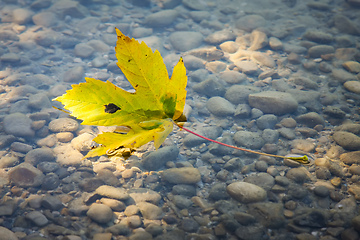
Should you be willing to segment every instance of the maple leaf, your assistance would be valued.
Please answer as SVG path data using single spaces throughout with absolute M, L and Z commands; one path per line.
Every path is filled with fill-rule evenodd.
M 174 68 L 170 80 L 166 67 L 160 54 L 157 50 L 153 51 L 143 42 L 139 42 L 124 35 L 120 30 L 116 29 L 118 38 L 115 50 L 118 61 L 117 64 L 136 92 L 130 92 L 116 86 L 109 81 L 105 82 L 91 78 L 85 78 L 86 82 L 75 85 L 63 95 L 53 99 L 61 102 L 71 115 L 83 121 L 82 124 L 87 125 L 110 126 L 128 126 L 131 130 L 125 134 L 117 132 L 108 132 L 100 134 L 93 140 L 101 145 L 90 151 L 85 157 L 99 156 L 122 147 L 127 148 L 136 148 L 153 140 L 157 149 L 164 141 L 173 128 L 173 120 L 184 119 L 183 112 L 186 96 L 186 89 L 187 79 L 185 66 L 181 57 Z

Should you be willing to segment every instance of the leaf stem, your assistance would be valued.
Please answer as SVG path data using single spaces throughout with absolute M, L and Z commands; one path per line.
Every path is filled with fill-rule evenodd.
M 297 156 L 284 156 L 272 154 L 265 153 L 244 148 L 238 147 L 220 142 L 206 137 L 192 131 L 184 127 L 177 123 L 175 123 L 179 128 L 184 130 L 196 136 L 215 143 L 220 145 L 235 149 L 247 152 L 256 154 L 261 155 L 279 158 L 293 160 L 299 162 L 303 164 L 308 164 L 309 162 L 308 158 L 306 155 L 302 156 L 301 155 Z

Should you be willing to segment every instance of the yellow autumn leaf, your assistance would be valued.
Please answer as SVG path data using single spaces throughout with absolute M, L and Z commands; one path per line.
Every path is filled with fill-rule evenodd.
M 100 147 L 92 150 L 87 156 L 101 155 L 120 146 L 129 147 L 138 147 L 150 141 L 154 140 L 156 149 L 160 146 L 172 129 L 171 121 L 181 118 L 185 103 L 186 95 L 185 89 L 187 81 L 186 70 L 182 58 L 179 61 L 174 68 L 172 76 L 169 80 L 168 72 L 160 54 L 156 49 L 154 52 L 142 41 L 141 43 L 122 34 L 120 30 L 116 29 L 118 37 L 117 43 L 115 48 L 116 56 L 118 60 L 117 64 L 127 79 L 131 84 L 136 92 L 130 92 L 116 86 L 109 81 L 105 82 L 91 78 L 85 78 L 86 82 L 75 85 L 63 95 L 55 99 L 63 104 L 65 109 L 69 110 L 74 117 L 83 120 L 82 124 L 88 125 L 109 126 L 126 126 L 132 129 L 127 134 L 113 133 L 104 133 L 96 137 L 94 141 L 100 144 Z

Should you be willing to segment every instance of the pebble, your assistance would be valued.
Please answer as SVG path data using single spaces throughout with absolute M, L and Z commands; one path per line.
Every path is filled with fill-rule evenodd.
M 315 148 L 315 144 L 305 139 L 296 139 L 291 142 L 291 147 L 302 151 L 305 152 L 312 152 Z
M 267 35 L 263 32 L 258 30 L 253 30 L 250 36 L 251 46 L 250 44 L 249 50 L 254 51 L 256 51 L 268 45 L 268 39 Z
M 99 204 L 95 203 L 96 204 L 92 204 L 86 214 L 89 218 L 96 222 L 101 224 L 105 224 L 111 221 L 113 217 L 113 213 L 110 207 L 103 204 Z
M 266 191 L 269 191 L 273 187 L 275 183 L 275 179 L 271 175 L 267 173 L 262 172 L 256 174 L 247 176 L 244 180 L 244 182 L 254 184 L 262 188 Z
M 33 165 L 34 166 L 35 166 L 42 162 L 51 162 L 55 161 L 55 155 L 53 151 L 50 148 L 44 147 L 40 148 L 38 148 L 30 150 L 25 156 L 25 157 L 24 161 Z
M 262 188 L 254 184 L 245 182 L 236 182 L 229 184 L 226 189 L 229 195 L 236 200 L 242 203 L 253 203 L 263 201 L 265 200 L 267 196 L 266 191 Z
M 189 51 L 188 54 L 189 54 L 202 59 L 209 62 L 212 61 L 220 60 L 223 58 L 224 54 L 223 52 L 215 47 L 202 47 L 204 48 L 200 48 Z
M 334 47 L 327 45 L 318 45 L 311 47 L 308 51 L 308 55 L 312 58 L 319 58 L 323 55 L 330 54 L 334 53 L 335 51 Z
M 277 203 L 268 202 L 264 203 L 256 203 L 250 206 L 249 213 L 253 216 L 264 226 L 271 229 L 276 229 L 281 228 L 284 224 L 285 223 L 284 212 L 283 204 Z
M 213 45 L 218 45 L 226 41 L 230 41 L 235 40 L 236 36 L 233 32 L 228 30 L 229 29 L 225 29 L 225 30 L 218 31 L 211 34 L 207 36 L 204 40 L 206 42 Z
M 142 215 L 145 219 L 152 220 L 159 220 L 163 217 L 163 213 L 161 208 L 151 203 L 147 202 L 138 202 L 137 205 Z
M 21 163 L 9 171 L 9 178 L 11 182 L 17 186 L 24 187 L 36 187 L 41 185 L 44 178 L 45 177 L 42 172 L 29 163 Z
M 85 58 L 87 58 L 91 56 L 94 52 L 94 50 L 89 44 L 85 43 L 79 43 L 78 45 L 77 43 L 74 49 L 74 53 L 76 57 Z
M 301 167 L 297 168 L 293 168 L 289 170 L 286 174 L 286 177 L 291 180 L 297 183 L 303 184 L 304 182 L 310 180 L 307 174 L 307 170 L 305 168 Z
M 333 138 L 337 144 L 348 150 L 356 150 L 360 149 L 360 137 L 352 133 L 343 131 L 335 131 L 333 135 Z
M 340 156 L 340 160 L 343 162 L 348 165 L 356 164 L 360 164 L 360 151 L 352 151 L 354 152 L 349 152 L 341 154 Z
M 334 16 L 334 24 L 335 26 L 340 32 L 353 35 L 358 35 L 360 34 L 360 30 L 359 29 L 355 23 L 345 16 L 340 14 L 338 14 Z
M 47 209 L 49 209 L 53 211 L 56 211 L 62 208 L 63 206 L 63 205 L 60 199 L 56 196 L 46 195 L 41 200 L 41 206 L 42 206 Z
M 171 34 L 169 38 L 170 41 L 175 50 L 182 52 L 188 51 L 195 48 L 199 47 L 202 43 L 203 42 L 203 38 L 202 34 L 198 32 L 184 31 L 179 31 Z
M 360 92 L 360 82 L 358 81 L 346 81 L 344 84 L 344 86 L 348 91 L 359 94 Z
M 263 66 L 265 66 L 271 68 L 275 68 L 276 66 L 276 64 L 273 58 L 264 53 L 260 52 L 255 52 L 252 54 L 252 58 L 259 64 Z
M 135 38 L 140 38 L 149 36 L 153 34 L 153 32 L 152 28 L 136 27 L 138 28 L 133 29 L 132 32 L 132 36 Z
M 227 64 L 221 61 L 212 61 L 214 62 L 209 62 L 205 64 L 206 69 L 213 73 L 218 73 L 222 72 L 227 69 Z
M 56 139 L 60 142 L 66 143 L 71 141 L 72 140 L 74 136 L 73 133 L 69 132 L 58 132 L 60 133 L 56 133 Z
M 52 27 L 57 24 L 58 20 L 56 16 L 53 12 L 47 11 L 43 12 L 41 12 L 33 16 L 32 19 L 35 24 L 36 25 L 46 27 Z
M 84 68 L 81 66 L 75 66 L 65 72 L 63 76 L 63 80 L 64 82 L 77 83 L 83 80 L 84 72 Z
M 297 108 L 298 106 L 298 102 L 288 93 L 279 92 L 275 91 L 265 91 L 263 92 L 250 94 L 248 99 L 251 107 L 259 109 L 265 113 L 269 113 L 277 115 L 282 115 L 288 113 L 294 112 Z
M 186 69 L 193 70 L 205 70 L 207 72 L 205 69 L 203 69 L 205 66 L 204 61 L 201 59 L 192 55 L 185 55 L 183 59 L 184 60 L 184 64 L 186 68 Z M 204 77 L 204 76 L 205 75 L 201 76 Z
M 342 64 L 342 65 L 346 70 L 352 73 L 356 73 L 354 74 L 360 73 L 360 63 L 355 61 L 347 61 Z
M 15 8 L 12 14 L 13 15 L 12 18 L 13 18 L 12 20 L 13 22 L 21 25 L 26 24 L 31 20 L 33 13 L 33 12 L 25 8 L 17 8 L 16 10 Z
M 238 69 L 242 72 L 247 75 L 255 75 L 258 71 L 259 69 L 256 63 L 252 62 L 254 61 L 240 60 L 242 61 L 238 61 L 234 62 L 234 63 Z
M 32 123 L 31 119 L 24 114 L 22 113 L 13 113 L 5 116 L 3 123 L 4 131 L 8 134 L 15 135 L 13 136 L 20 137 L 25 137 L 25 138 L 29 137 L 33 137 L 35 133 L 31 128 L 32 124 Z
M 2 226 L 0 226 L 0 235 L 3 240 L 18 240 L 18 238 L 16 234 L 7 228 L 6 228 Z
M 326 33 L 322 31 L 310 29 L 311 30 L 306 31 L 302 38 L 304 38 L 311 41 L 322 44 L 326 44 L 330 43 L 334 40 L 332 35 L 328 33 Z
M 255 132 L 245 131 L 237 131 L 234 135 L 234 137 L 233 138 L 236 144 L 236 145 L 251 149 L 262 149 L 260 148 L 264 145 L 264 141 L 259 133 Z
M 234 85 L 227 89 L 227 90 L 225 94 L 225 98 L 232 103 L 235 104 L 247 103 L 249 101 L 247 101 L 250 94 L 260 92 L 260 89 L 256 87 L 252 86 L 242 85 Z
M 256 122 L 257 127 L 261 130 L 268 129 L 273 129 L 278 120 L 276 116 L 272 114 L 265 114 L 257 119 Z
M 219 96 L 223 96 L 225 92 L 225 88 L 221 81 L 215 77 L 210 77 L 204 81 L 201 82 L 194 85 L 193 88 L 196 92 L 203 94 L 209 97 Z
M 222 51 L 229 53 L 234 53 L 238 50 L 239 46 L 238 44 L 233 41 L 226 41 L 222 43 L 219 46 Z
M 76 131 L 79 127 L 79 125 L 77 121 L 73 119 L 69 118 L 60 118 L 52 120 L 49 124 L 49 130 L 56 133 L 61 132 L 72 132 Z
M 258 15 L 250 15 L 252 14 L 241 17 L 237 20 L 235 24 L 236 28 L 249 32 L 255 29 L 260 27 L 264 27 L 266 25 L 266 21 L 262 16 Z
M 40 211 L 32 211 L 25 215 L 25 218 L 32 222 L 33 223 L 37 226 L 42 227 L 48 224 L 49 222 L 49 220 L 45 217 L 44 213 L 43 215 Z
M 135 202 L 135 203 L 142 202 L 148 202 L 152 203 L 156 205 L 160 203 L 161 198 L 160 194 L 150 189 L 144 188 L 132 188 L 134 189 L 130 189 L 128 192 L 130 196 Z M 156 181 L 158 181 L 158 178 L 156 178 Z
M 162 148 L 161 148 L 156 151 L 150 153 L 142 158 L 141 163 L 144 168 L 148 170 L 155 171 L 165 166 L 166 162 L 171 161 L 175 162 L 178 157 L 179 153 L 179 151 L 178 147 L 174 146 L 166 146 Z
M 72 145 L 74 149 L 78 150 L 79 152 L 83 152 L 91 150 L 92 142 L 95 136 L 89 133 L 86 132 L 79 135 L 71 140 L 71 145 Z
M 191 167 L 185 167 L 181 168 L 173 168 L 164 170 L 161 174 L 161 176 L 163 180 L 173 184 L 194 184 L 200 181 L 201 180 L 201 176 L 199 170 L 195 168 Z
M 46 174 L 41 185 L 41 188 L 44 190 L 53 190 L 57 188 L 60 184 L 60 180 L 56 173 L 49 173 L 47 174 Z
M 68 16 L 76 18 L 84 18 L 88 13 L 87 9 L 82 5 L 79 2 L 70 0 L 66 0 L 62 1 L 57 1 L 49 8 L 59 14 L 63 18 L 68 15 Z
M 117 212 L 121 212 L 125 210 L 126 208 L 125 204 L 123 202 L 113 199 L 105 198 L 101 198 L 101 200 L 100 200 L 102 204 L 109 206 L 113 211 Z
M 220 97 L 212 97 L 206 102 L 206 106 L 209 111 L 216 116 L 221 116 L 219 117 L 225 116 L 234 115 L 235 111 L 235 107 L 229 101 L 224 98 Z
M 149 27 L 153 27 L 157 28 L 164 27 L 168 26 L 174 23 L 179 14 L 176 10 L 161 10 L 161 11 L 154 13 L 150 14 L 145 18 L 144 23 L 145 25 Z
M 129 198 L 130 197 L 129 195 L 124 188 L 118 188 L 106 185 L 102 185 L 102 186 L 97 187 L 95 192 L 98 194 L 102 196 L 119 200 L 125 200 Z
M 316 126 L 317 125 L 325 125 L 325 123 L 323 117 L 318 114 L 319 113 L 313 112 L 308 112 L 310 113 L 303 114 L 296 117 L 296 121 L 301 124 L 303 124 L 307 126 L 312 128 Z
M 205 126 L 203 127 L 198 127 L 196 131 L 197 133 L 201 134 L 201 135 L 209 138 L 214 139 L 218 138 L 222 133 L 222 131 L 221 127 L 215 126 Z M 188 134 L 183 140 L 183 144 L 188 147 L 192 147 L 200 145 L 202 143 L 206 142 L 206 140 L 199 137 L 195 136 L 192 134 Z

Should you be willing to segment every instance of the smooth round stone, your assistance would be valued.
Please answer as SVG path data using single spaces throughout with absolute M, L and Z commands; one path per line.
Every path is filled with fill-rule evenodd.
M 360 166 L 360 151 L 354 151 L 352 152 L 344 153 L 340 155 L 340 160 L 346 164 L 350 165 L 353 164 L 359 164 Z
M 94 58 L 91 62 L 92 66 L 96 68 L 101 68 L 108 64 L 108 60 L 102 57 L 98 57 Z
M 232 103 L 235 104 L 247 103 L 248 99 L 248 96 L 253 93 L 257 93 L 260 92 L 260 89 L 256 87 L 252 86 L 240 85 L 234 85 L 227 89 L 227 90 L 225 94 L 225 98 Z
M 145 219 L 152 220 L 159 220 L 162 218 L 163 214 L 162 209 L 159 207 L 151 203 L 147 202 L 139 202 L 138 204 L 137 202 L 137 207 L 138 207 L 142 215 Z
M 50 27 L 55 25 L 58 21 L 58 20 L 55 14 L 54 13 L 49 11 L 50 12 L 41 12 L 33 16 L 32 19 L 36 26 L 37 25 L 45 27 Z
M 355 61 L 347 61 L 343 63 L 343 67 L 347 70 L 352 73 L 360 73 L 360 63 Z
M 43 162 L 51 162 L 55 161 L 55 155 L 53 151 L 49 148 L 44 147 L 42 148 L 37 148 L 29 151 L 25 156 L 25 162 L 29 163 L 35 166 L 40 163 Z
M 63 77 L 63 81 L 66 82 L 75 83 L 73 82 L 78 82 L 82 80 L 83 80 L 84 72 L 84 68 L 81 66 L 75 66 L 64 73 Z
M 36 168 L 32 165 L 28 163 L 21 163 L 9 171 L 9 180 L 14 184 L 17 186 L 22 187 L 36 187 L 41 185 L 45 176 L 43 174 L 40 170 Z
M 245 182 L 235 182 L 228 185 L 226 189 L 229 195 L 236 200 L 242 203 L 253 203 L 263 201 L 266 199 L 267 195 L 265 190 L 257 185 Z
M 185 167 L 181 168 L 173 168 L 164 170 L 161 174 L 162 179 L 170 183 L 177 184 L 194 184 L 200 181 L 201 180 L 201 176 L 199 170 L 195 168 L 191 167 Z
M 344 83 L 344 86 L 348 91 L 359 94 L 360 92 L 360 82 L 358 81 L 348 81 Z
M 13 22 L 19 24 L 25 24 L 29 22 L 30 21 L 33 14 L 33 12 L 25 8 L 18 8 L 14 10 L 12 14 L 13 16 Z
M 47 209 L 54 211 L 61 209 L 63 206 L 62 202 L 61 201 L 58 197 L 49 195 L 45 195 L 41 200 L 41 205 Z
M 52 120 L 49 124 L 49 130 L 53 132 L 73 132 L 77 130 L 79 126 L 78 122 L 76 120 L 69 118 L 60 118 Z
M 275 183 L 275 179 L 270 174 L 263 172 L 256 174 L 247 176 L 244 180 L 244 182 L 250 183 L 260 187 L 267 191 L 268 191 L 273 187 Z
M 89 133 L 87 133 L 85 132 L 76 137 L 71 140 L 71 144 L 74 148 L 80 152 L 88 151 L 91 150 L 92 141 L 95 136 Z
M 334 24 L 335 26 L 340 32 L 353 35 L 358 35 L 360 34 L 360 30 L 355 22 L 351 20 L 345 16 L 341 14 L 338 14 L 334 16 L 333 21 L 334 19 Z
M 306 170 L 303 168 L 292 168 L 286 173 L 286 177 L 291 180 L 298 183 L 303 183 L 308 180 L 309 180 L 309 177 L 307 175 L 307 170 Z
M 235 111 L 235 107 L 227 100 L 225 98 L 219 97 L 213 97 L 209 99 L 206 104 L 207 109 L 213 114 L 217 116 L 224 117 L 231 115 L 234 115 Z
M 360 137 L 352 133 L 343 131 L 335 131 L 334 135 L 333 133 L 333 138 L 337 144 L 348 150 L 359 150 L 360 148 Z
M 259 149 L 264 145 L 264 141 L 259 133 L 246 131 L 239 131 L 235 133 L 233 138 L 236 144 L 236 145 L 251 149 Z
M 7 228 L 0 226 L 0 235 L 2 240 L 18 240 L 18 238 L 15 233 L 10 230 Z
M 249 32 L 257 28 L 262 27 L 266 25 L 266 21 L 262 16 L 258 15 L 247 15 L 243 17 L 242 17 L 237 20 L 235 24 L 236 28 L 244 30 L 248 32 Z
M 103 203 L 103 204 L 108 206 L 114 211 L 119 212 L 124 211 L 126 207 L 124 203 L 120 201 L 113 199 L 105 198 L 101 198 L 101 203 Z
M 48 173 L 43 180 L 41 187 L 44 190 L 53 190 L 57 188 L 60 184 L 60 180 L 56 173 Z
M 236 36 L 232 31 L 226 30 L 222 30 L 213 33 L 207 36 L 205 39 L 206 42 L 212 45 L 218 45 L 226 41 L 233 40 L 235 40 Z
M 4 54 L 3 54 L 0 58 L 2 62 L 15 63 L 20 61 L 20 56 L 18 54 L 14 53 L 6 53 Z
M 296 139 L 291 142 L 292 149 L 293 148 L 300 150 L 304 152 L 311 152 L 315 149 L 315 145 L 311 142 L 304 139 Z
M 179 14 L 176 10 L 164 10 L 151 14 L 149 14 L 145 19 L 144 23 L 146 26 L 153 27 L 165 27 L 170 25 L 175 21 Z
M 224 86 L 219 79 L 212 77 L 210 77 L 204 81 L 200 82 L 193 86 L 193 89 L 197 92 L 205 95 L 209 97 L 218 96 L 223 96 L 225 92 L 225 88 Z
M 76 45 L 74 49 L 75 56 L 82 58 L 87 58 L 91 56 L 93 54 L 94 50 L 89 44 L 84 43 L 80 43 Z
M 71 141 L 72 140 L 74 136 L 73 133 L 69 132 L 59 132 L 61 133 L 57 133 L 56 136 L 57 140 L 60 142 L 66 143 Z
M 171 34 L 169 38 L 171 43 L 175 50 L 183 52 L 199 47 L 203 41 L 203 36 L 202 34 L 198 32 L 186 31 L 179 31 Z
M 296 111 L 298 106 L 298 102 L 288 93 L 273 91 L 265 91 L 263 92 L 250 94 L 248 99 L 251 107 L 259 109 L 263 112 L 266 113 L 271 113 L 277 115 L 282 115 L 288 113 L 290 113 Z
M 283 49 L 283 45 L 282 41 L 275 37 L 270 37 L 269 40 L 269 44 L 270 48 L 276 51 L 278 51 Z
M 13 114 L 6 115 L 3 121 L 3 123 L 4 131 L 8 134 L 15 135 L 13 136 L 20 137 L 33 137 L 35 133 L 32 129 L 32 127 L 31 129 L 32 123 L 31 119 L 24 114 L 20 113 L 11 113 Z
M 86 214 L 90 218 L 94 221 L 98 223 L 103 224 L 107 223 L 111 221 L 113 217 L 113 213 L 110 207 L 103 204 L 98 204 L 94 203 L 96 204 L 92 204 Z
M 159 149 L 159 150 L 152 152 L 144 157 L 141 161 L 142 166 L 146 169 L 149 170 L 154 171 L 159 169 L 164 166 L 166 162 L 171 161 L 176 161 L 177 158 L 179 154 L 179 150 L 178 147 L 174 146 L 166 146 L 164 147 Z
M 48 220 L 40 211 L 31 211 L 30 213 L 26 214 L 25 218 L 27 219 L 36 225 L 36 226 L 41 227 L 42 227 L 48 224 L 49 221 Z
M 317 30 L 307 30 L 303 36 L 303 38 L 307 39 L 311 41 L 323 44 L 327 43 L 331 43 L 333 40 L 333 36 L 330 34 Z
M 256 123 L 259 129 L 263 130 L 266 129 L 270 129 L 274 128 L 274 127 L 277 122 L 277 117 L 275 115 L 271 114 L 266 114 L 260 117 L 256 120 Z
M 238 84 L 243 82 L 246 81 L 246 75 L 237 71 L 225 71 L 220 73 L 220 78 L 226 82 L 230 84 Z
M 259 70 L 258 66 L 255 62 L 251 61 L 250 61 L 244 60 L 246 61 L 238 61 L 234 62 L 234 63 L 238 69 L 242 72 L 247 75 L 251 75 L 255 74 Z
M 96 193 L 102 196 L 104 196 L 110 198 L 121 200 L 125 200 L 129 198 L 130 197 L 129 195 L 124 188 L 118 188 L 106 185 L 102 185 L 96 189 Z
M 313 58 L 318 58 L 322 56 L 320 55 L 324 55 L 334 53 L 335 51 L 334 47 L 327 45 L 317 45 L 310 48 L 309 48 L 308 52 L 309 56 Z

